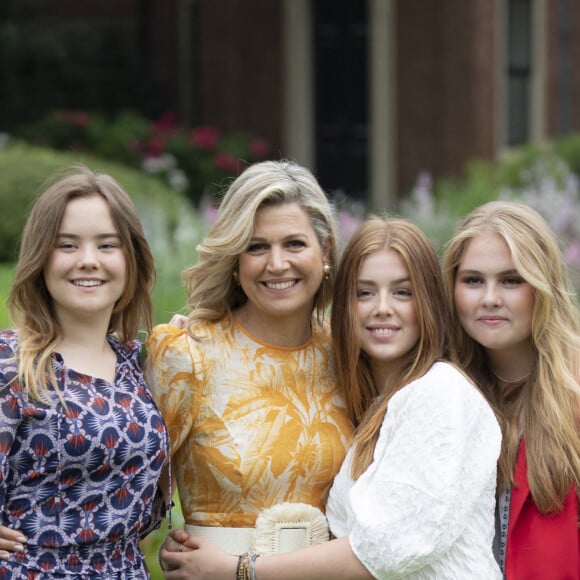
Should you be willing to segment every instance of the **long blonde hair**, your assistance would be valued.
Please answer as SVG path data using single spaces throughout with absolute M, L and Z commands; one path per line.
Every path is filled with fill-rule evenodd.
M 485 349 L 467 334 L 460 324 L 456 308 L 452 307 L 452 358 L 467 371 L 489 400 L 502 427 L 503 439 L 499 464 L 498 483 L 499 489 L 513 484 L 522 422 L 525 441 L 530 491 L 539 510 L 546 514 L 560 510 L 572 484 L 580 485 L 580 387 L 580 315 L 557 239 L 543 218 L 532 208 L 516 202 L 494 201 L 477 208 L 467 216 L 447 245 L 444 256 L 443 267 L 448 299 L 452 305 L 457 272 L 462 256 L 469 242 L 483 232 L 494 232 L 502 238 L 509 248 L 514 265 L 519 274 L 533 289 L 534 300 L 531 337 L 535 359 L 530 376 L 507 395 L 491 371 Z
M 242 289 L 233 277 L 240 255 L 246 250 L 253 233 L 256 214 L 262 207 L 294 202 L 307 212 L 320 245 L 328 255 L 330 268 L 328 276 L 319 289 L 314 299 L 314 307 L 318 320 L 322 321 L 331 299 L 337 255 L 337 241 L 335 215 L 334 209 L 312 173 L 298 164 L 288 161 L 266 161 L 249 166 L 229 187 L 219 207 L 217 219 L 205 238 L 198 246 L 199 258 L 198 263 L 186 269 L 183 274 L 190 309 L 188 328 L 200 321 L 217 321 L 244 303 L 247 299 Z
M 109 207 L 112 219 L 119 233 L 126 260 L 126 286 L 112 313 L 108 333 L 116 335 L 123 342 L 128 343 L 135 339 L 139 330 L 150 330 L 152 323 L 152 304 L 150 295 L 155 279 L 153 258 L 133 203 L 127 194 L 113 178 L 105 174 L 94 173 L 83 165 L 75 165 L 53 176 L 33 205 L 23 232 L 14 279 L 8 299 L 8 308 L 19 334 L 18 354 L 19 381 L 35 400 L 45 400 L 48 392 L 47 376 L 59 394 L 51 365 L 51 358 L 62 338 L 62 330 L 56 315 L 52 298 L 47 289 L 44 278 L 44 268 L 55 246 L 59 229 L 67 205 L 71 199 L 101 196 Z
M 352 475 L 356 480 L 370 464 L 390 397 L 407 384 L 424 375 L 436 361 L 445 357 L 447 348 L 447 327 L 449 316 L 438 259 L 432 245 L 420 229 L 406 220 L 393 218 L 373 216 L 366 220 L 349 241 L 344 251 L 337 274 L 331 317 L 332 338 L 336 353 L 338 380 L 343 388 L 350 417 L 357 428 L 355 437 Z M 357 283 L 361 265 L 365 258 L 379 250 L 391 250 L 398 253 L 408 270 L 415 302 L 420 330 L 418 342 L 406 357 L 406 363 L 393 391 L 381 397 L 372 377 L 369 359 L 361 349 L 361 339 L 358 329 L 356 309 L 357 297 Z

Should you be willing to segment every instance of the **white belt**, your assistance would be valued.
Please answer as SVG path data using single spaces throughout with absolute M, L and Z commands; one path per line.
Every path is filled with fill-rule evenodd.
M 190 534 L 210 542 L 218 546 L 228 553 L 234 555 L 241 555 L 248 551 L 254 544 L 254 528 L 240 528 L 205 526 L 192 525 L 186 524 L 184 529 Z
M 220 547 L 226 552 L 233 555 L 240 555 L 248 551 L 252 548 L 262 554 L 289 552 L 310 546 L 321 542 L 328 541 L 329 537 L 328 525 L 325 517 L 317 508 L 301 503 L 283 503 L 264 510 L 257 519 L 256 528 L 240 528 L 209 526 L 202 526 L 186 524 L 185 528 L 188 533 L 210 542 Z

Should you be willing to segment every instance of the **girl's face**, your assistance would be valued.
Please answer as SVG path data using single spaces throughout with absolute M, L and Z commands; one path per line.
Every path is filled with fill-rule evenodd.
M 414 348 L 419 338 L 420 332 L 416 303 L 407 267 L 398 253 L 392 250 L 381 250 L 367 256 L 362 262 L 359 270 L 357 284 L 356 311 L 361 341 L 361 348 L 368 356 L 378 385 L 385 383 L 385 378 L 390 373 L 399 371 L 403 365 L 407 354 Z
M 307 212 L 298 203 L 283 203 L 285 204 L 264 207 L 257 212 L 253 234 L 246 251 L 239 256 L 239 282 L 248 299 L 245 308 L 255 321 L 270 324 L 285 317 L 311 317 L 313 308 L 315 295 L 321 284 L 325 257 Z
M 533 289 L 516 271 L 509 248 L 501 236 L 491 231 L 482 233 L 470 241 L 463 252 L 457 272 L 454 287 L 454 297 L 456 309 L 461 323 L 466 333 L 491 353 L 516 355 L 529 352 L 531 341 L 532 322 L 534 303 Z
M 93 319 L 97 317 L 105 317 L 109 320 L 115 304 L 122 294 L 126 284 L 126 260 L 119 234 L 113 222 L 109 207 L 103 198 L 99 196 L 72 199 L 67 204 L 58 233 L 55 247 L 50 254 L 44 269 L 44 277 L 47 288 L 53 300 L 58 319 L 62 323 L 69 321 Z

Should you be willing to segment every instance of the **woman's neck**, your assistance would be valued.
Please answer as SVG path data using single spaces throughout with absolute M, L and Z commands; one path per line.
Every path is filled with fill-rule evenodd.
M 403 361 L 375 361 L 371 360 L 371 369 L 373 380 L 380 395 L 384 395 L 389 396 L 399 389 L 402 381 L 404 364 Z
M 87 375 L 104 379 L 112 383 L 115 376 L 116 356 L 107 339 L 108 323 L 102 320 L 97 323 L 85 323 L 78 321 L 61 320 L 61 325 L 63 332 L 62 338 L 56 349 L 62 357 L 65 364 L 68 368 Z
M 301 313 L 297 312 L 290 316 L 263 316 L 254 309 L 250 308 L 246 305 L 243 305 L 233 313 L 234 319 L 250 333 L 255 337 L 264 342 L 278 346 L 287 347 L 291 347 L 300 346 L 306 343 L 311 338 L 312 330 L 311 326 L 312 318 L 312 313 L 309 311 Z
M 487 352 L 489 369 L 492 375 L 502 383 L 507 385 L 521 382 L 530 376 L 532 368 L 532 354 L 531 349 L 520 350 L 518 353 L 494 350 Z
M 57 349 L 63 360 L 66 367 L 80 373 L 93 377 L 103 379 L 112 384 L 115 378 L 117 355 L 113 350 L 105 337 L 91 339 L 90 337 L 77 333 L 76 338 L 68 336 L 58 345 Z

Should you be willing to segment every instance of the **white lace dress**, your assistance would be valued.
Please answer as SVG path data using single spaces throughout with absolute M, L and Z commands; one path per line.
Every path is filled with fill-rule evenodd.
M 377 578 L 488 580 L 501 579 L 501 574 L 492 552 L 497 461 L 501 442 L 500 428 L 488 404 L 460 372 L 448 363 L 436 363 L 425 376 L 405 387 L 391 399 L 376 448 L 373 463 L 355 483 L 350 476 L 350 452 L 335 480 L 327 504 L 327 515 L 333 534 L 337 537 L 348 536 L 352 550 L 366 568 Z

